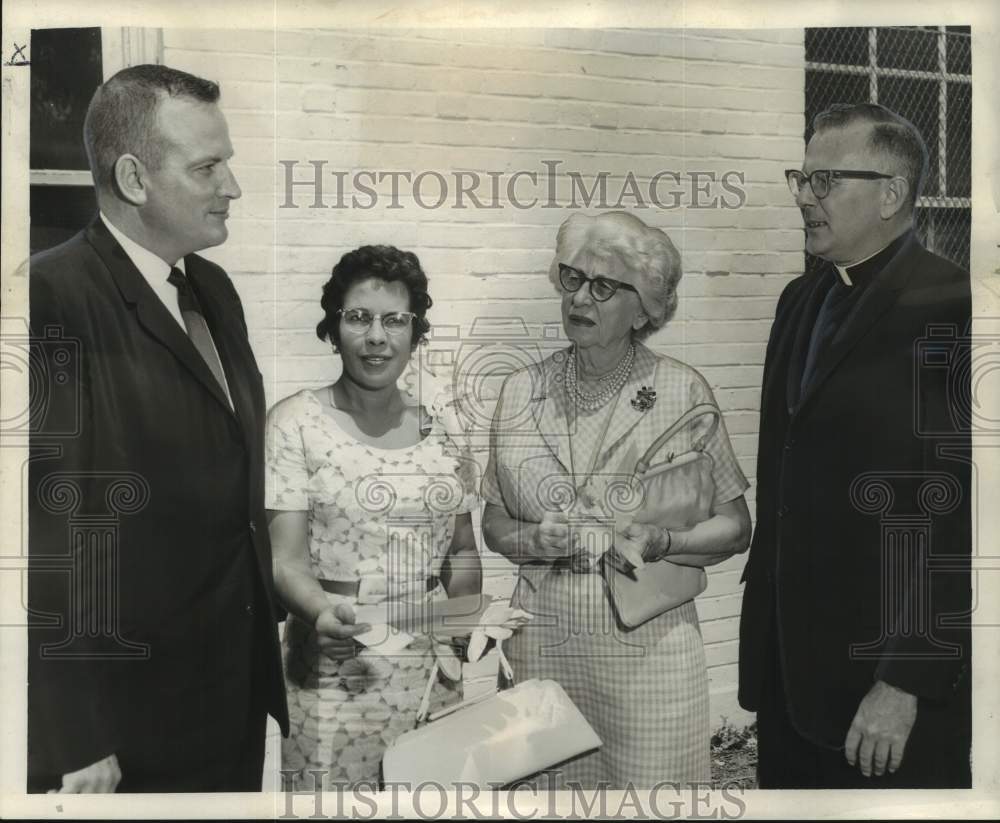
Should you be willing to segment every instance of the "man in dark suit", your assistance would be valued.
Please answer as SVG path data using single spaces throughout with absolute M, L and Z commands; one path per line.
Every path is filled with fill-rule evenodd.
M 84 134 L 100 211 L 88 228 L 60 246 L 34 256 L 30 263 L 30 307 L 35 373 L 42 378 L 32 385 L 33 421 L 29 516 L 29 790 L 77 792 L 126 791 L 260 791 L 267 713 L 288 729 L 272 594 L 271 556 L 263 505 L 264 394 L 238 295 L 224 270 L 192 252 L 225 242 L 230 202 L 242 195 L 228 164 L 233 154 L 216 84 L 167 67 L 146 65 L 122 70 L 97 90 L 88 110 Z
M 759 778 L 761 788 L 960 787 L 970 785 L 969 558 L 971 545 L 968 419 L 962 413 L 971 308 L 968 273 L 923 248 L 913 229 L 913 210 L 926 168 L 926 148 L 912 124 L 879 105 L 837 106 L 817 117 L 802 169 L 788 171 L 788 181 L 804 220 L 807 251 L 830 262 L 821 271 L 791 281 L 780 297 L 767 349 L 763 383 L 757 482 L 757 524 L 747 565 L 740 634 L 740 702 L 758 716 Z

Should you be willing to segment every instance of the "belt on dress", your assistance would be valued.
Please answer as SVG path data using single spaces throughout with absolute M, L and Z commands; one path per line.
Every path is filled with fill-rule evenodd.
M 330 593 L 348 596 L 357 596 L 360 588 L 360 580 L 350 581 L 328 580 L 320 579 L 318 581 L 323 590 Z M 426 591 L 431 592 L 436 588 L 440 580 L 437 576 L 430 576 L 425 580 Z

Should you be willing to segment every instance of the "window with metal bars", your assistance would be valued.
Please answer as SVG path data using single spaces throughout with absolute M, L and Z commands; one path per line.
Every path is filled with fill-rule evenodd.
M 929 27 L 811 28 L 805 30 L 806 75 L 805 80 L 805 142 L 811 137 L 813 117 L 834 103 L 876 102 L 909 119 L 920 131 L 927 145 L 929 161 L 923 192 L 917 203 L 916 225 L 926 247 L 968 269 L 969 261 L 971 206 L 971 28 L 960 26 L 933 26 Z M 806 271 L 815 271 L 822 261 L 806 254 Z
M 121 68 L 141 63 L 162 62 L 162 35 L 159 29 L 89 28 L 32 29 L 30 43 L 31 77 L 30 106 L 30 250 L 32 254 L 63 242 L 89 223 L 98 210 L 83 141 L 83 124 L 89 102 L 98 86 Z

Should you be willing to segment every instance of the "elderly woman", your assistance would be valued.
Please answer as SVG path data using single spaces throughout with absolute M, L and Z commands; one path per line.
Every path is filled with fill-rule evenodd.
M 389 246 L 365 246 L 343 255 L 324 287 L 318 337 L 331 342 L 342 363 L 342 374 L 331 386 L 303 390 L 279 402 L 269 413 L 267 429 L 267 495 L 276 592 L 290 613 L 283 640 L 291 733 L 282 745 L 282 767 L 292 786 L 312 790 L 314 769 L 323 772 L 325 789 L 378 784 L 380 761 L 387 745 L 413 726 L 437 649 L 425 634 L 397 654 L 359 645 L 353 638 L 371 627 L 356 620 L 355 606 L 394 600 L 424 608 L 430 599 L 480 592 L 481 569 L 469 512 L 477 506 L 475 462 L 456 440 L 460 429 L 440 397 L 426 406 L 397 385 L 414 349 L 430 327 L 425 315 L 431 304 L 426 277 L 416 256 Z M 448 700 L 448 690 L 441 686 L 436 703 Z
M 615 212 L 593 217 L 574 215 L 562 224 L 549 276 L 561 291 L 562 322 L 573 345 L 507 378 L 495 412 L 490 458 L 482 488 L 486 503 L 482 528 L 487 545 L 520 566 L 512 604 L 535 614 L 536 620 L 503 646 L 518 679 L 551 678 L 561 684 L 601 737 L 603 747 L 557 766 L 540 785 L 557 788 L 569 784 L 650 787 L 661 781 L 710 780 L 708 684 L 704 652 L 693 598 L 629 630 L 618 622 L 600 567 L 586 562 L 568 514 L 567 483 L 578 494 L 600 476 L 628 473 L 653 441 L 691 408 L 715 400 L 701 374 L 677 360 L 655 354 L 640 341 L 666 324 L 676 309 L 681 259 L 667 235 L 628 214 Z M 723 425 L 708 436 L 706 450 L 713 459 L 714 498 L 709 518 L 687 530 L 666 529 L 654 523 L 628 525 L 626 535 L 648 562 L 665 557 L 676 563 L 705 566 L 747 549 L 751 522 L 743 494 L 748 485 L 735 459 Z M 678 454 L 711 430 L 704 419 L 671 442 Z

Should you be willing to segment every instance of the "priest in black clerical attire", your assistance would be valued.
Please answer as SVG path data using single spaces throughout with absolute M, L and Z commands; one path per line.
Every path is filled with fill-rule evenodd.
M 971 690 L 969 629 L 971 552 L 969 390 L 970 285 L 968 272 L 925 249 L 914 231 L 914 209 L 927 168 L 926 146 L 912 123 L 879 105 L 835 106 L 816 117 L 802 168 L 787 171 L 787 180 L 803 217 L 807 251 L 829 262 L 817 272 L 794 279 L 780 296 L 767 350 L 763 382 L 757 477 L 757 522 L 746 571 L 740 637 L 740 702 L 758 715 L 759 781 L 761 788 L 957 788 L 970 786 Z

